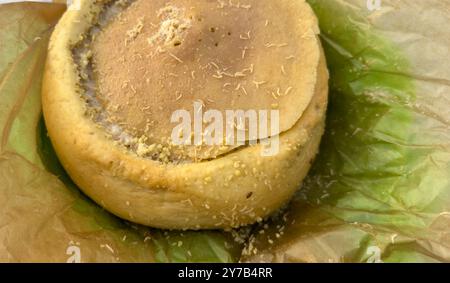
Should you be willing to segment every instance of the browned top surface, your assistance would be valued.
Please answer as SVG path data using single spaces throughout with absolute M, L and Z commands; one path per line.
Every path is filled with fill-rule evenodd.
M 165 0 L 138 0 L 98 34 L 93 43 L 93 59 L 99 98 L 106 110 L 111 120 L 121 125 L 136 137 L 143 137 L 147 144 L 167 144 L 174 126 L 170 119 L 174 110 L 185 109 L 193 113 L 193 102 L 198 101 L 204 104 L 203 112 L 209 109 L 225 110 L 250 109 L 280 109 L 280 132 L 290 129 L 301 116 L 311 99 L 319 50 L 314 35 L 315 23 L 314 17 L 303 1 L 278 0 L 252 0 L 240 1 L 174 0 L 169 2 Z M 219 147 L 200 152 L 201 158 L 213 157 L 230 149 Z M 187 155 L 192 157 L 193 152 L 187 151 Z

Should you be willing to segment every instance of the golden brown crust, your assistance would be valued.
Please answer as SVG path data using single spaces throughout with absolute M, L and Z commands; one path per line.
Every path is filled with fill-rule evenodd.
M 109 1 L 81 1 L 81 12 L 67 12 L 52 36 L 43 84 L 43 100 L 44 114 L 50 138 L 63 165 L 72 178 L 83 191 L 98 203 L 116 215 L 134 222 L 159 228 L 178 229 L 200 229 L 237 227 L 255 222 L 271 214 L 287 202 L 298 188 L 309 169 L 311 161 L 317 152 L 324 127 L 328 88 L 328 74 L 319 41 L 316 35 L 316 48 L 309 50 L 311 56 L 317 56 L 316 73 L 310 74 L 316 79 L 312 100 L 308 107 L 294 127 L 280 136 L 280 153 L 272 157 L 261 157 L 261 145 L 242 148 L 214 160 L 180 165 L 160 163 L 139 157 L 113 142 L 106 132 L 85 115 L 87 105 L 80 97 L 79 79 L 71 50 L 90 26 L 96 13 L 100 11 L 99 5 Z M 312 10 L 301 0 L 304 14 L 315 20 Z M 78 22 L 68 30 L 64 28 L 71 22 Z

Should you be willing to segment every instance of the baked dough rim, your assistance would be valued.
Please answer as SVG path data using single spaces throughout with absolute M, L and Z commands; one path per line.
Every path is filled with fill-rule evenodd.
M 50 43 L 42 90 L 44 115 L 49 135 L 62 164 L 77 185 L 89 196 L 106 209 L 122 218 L 141 224 L 164 229 L 224 229 L 237 227 L 260 221 L 278 209 L 289 200 L 299 187 L 310 167 L 310 162 L 317 153 L 324 126 L 328 89 L 328 74 L 318 35 L 317 20 L 312 10 L 306 2 L 299 0 L 311 16 L 316 33 L 317 48 L 310 50 L 311 56 L 317 59 L 316 73 L 310 74 L 316 78 L 313 99 L 301 118 L 293 128 L 280 135 L 280 153 L 272 157 L 261 157 L 261 145 L 242 148 L 216 159 L 199 163 L 179 164 L 164 164 L 137 156 L 114 142 L 103 129 L 85 115 L 86 109 L 85 101 L 80 97 L 78 85 L 79 81 L 77 68 L 72 55 L 72 49 L 80 41 L 80 37 L 90 26 L 100 6 L 109 0 L 98 1 L 81 1 L 80 11 L 68 11 L 63 17 L 55 30 Z M 237 175 L 236 162 L 247 167 L 239 169 L 241 175 Z M 73 29 L 64 28 L 71 22 L 77 22 Z

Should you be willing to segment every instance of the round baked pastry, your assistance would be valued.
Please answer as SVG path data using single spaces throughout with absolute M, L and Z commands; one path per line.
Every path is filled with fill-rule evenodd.
M 328 90 L 328 72 L 318 36 L 319 32 L 316 18 L 308 4 L 302 0 L 252 0 L 238 1 L 174 0 L 82 1 L 77 9 L 68 10 L 55 29 L 50 42 L 43 87 L 43 109 L 49 135 L 62 164 L 77 185 L 90 197 L 106 209 L 122 218 L 148 226 L 169 229 L 228 229 L 261 221 L 287 203 L 300 186 L 317 152 L 324 127 Z

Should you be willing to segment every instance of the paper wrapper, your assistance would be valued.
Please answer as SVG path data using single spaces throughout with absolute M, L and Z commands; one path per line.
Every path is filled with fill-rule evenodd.
M 377 1 L 355 0 L 310 0 L 311 4 L 318 15 L 331 76 L 330 104 L 326 131 L 319 156 L 305 184 L 287 210 L 272 220 L 252 228 L 252 236 L 244 238 L 217 231 L 189 232 L 160 231 L 131 224 L 116 218 L 93 203 L 78 190 L 60 166 L 47 137 L 41 112 L 40 87 L 48 40 L 52 27 L 64 10 L 64 6 L 57 4 L 14 4 L 0 5 L 0 155 L 0 262 L 228 262 L 243 261 L 288 262 L 450 262 L 450 29 L 450 0 L 411 1 L 407 0 L 382 0 L 380 10 L 376 6 Z
M 283 219 L 273 222 L 268 229 L 257 228 L 243 257 L 244 261 L 298 262 L 450 262 L 450 41 L 450 1 L 439 0 L 420 1 L 398 0 L 382 0 L 380 10 L 373 10 L 377 1 L 345 0 L 311 0 L 310 2 L 320 19 L 323 40 L 331 73 L 331 93 L 326 135 L 323 140 L 320 155 L 307 181 Z

